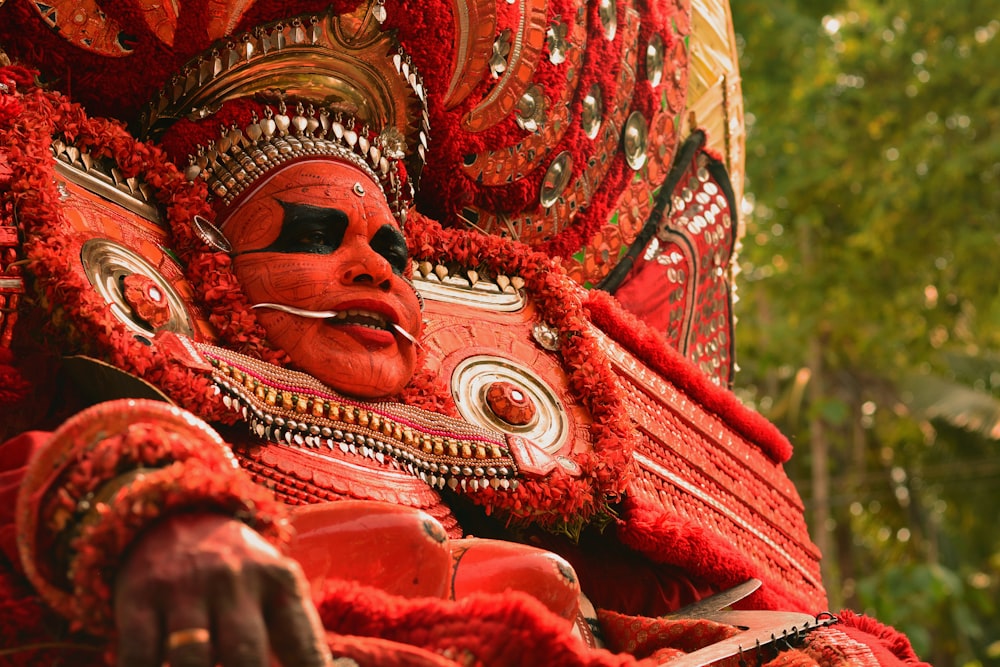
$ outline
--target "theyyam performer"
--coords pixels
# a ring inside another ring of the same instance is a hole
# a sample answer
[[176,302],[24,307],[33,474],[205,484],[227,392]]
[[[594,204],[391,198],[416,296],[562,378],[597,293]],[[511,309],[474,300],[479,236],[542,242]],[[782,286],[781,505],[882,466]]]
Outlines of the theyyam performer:
[[775,428],[732,395],[732,273],[743,160],[742,109],[728,7],[713,1],[449,0],[414,1],[136,0],[0,1],[0,664],[235,665],[919,665],[904,635],[850,610],[830,613],[799,497],[782,468],[792,448]]

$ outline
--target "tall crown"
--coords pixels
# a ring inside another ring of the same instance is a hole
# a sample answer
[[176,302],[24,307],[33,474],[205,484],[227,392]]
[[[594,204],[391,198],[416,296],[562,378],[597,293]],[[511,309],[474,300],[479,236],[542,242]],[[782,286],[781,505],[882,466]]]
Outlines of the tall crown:
[[219,131],[210,141],[192,140],[186,174],[190,179],[203,178],[218,201],[228,206],[258,178],[281,164],[303,157],[328,156],[358,165],[380,185],[396,217],[402,223],[413,198],[413,188],[425,163],[429,136],[429,119],[423,80],[392,34],[379,29],[386,9],[376,0],[349,14],[306,15],[262,25],[249,32],[229,38],[188,62],[159,92],[140,117],[138,132],[145,138],[157,140],[178,131],[180,120],[211,122],[224,104],[252,98],[264,106],[242,122],[216,125]]

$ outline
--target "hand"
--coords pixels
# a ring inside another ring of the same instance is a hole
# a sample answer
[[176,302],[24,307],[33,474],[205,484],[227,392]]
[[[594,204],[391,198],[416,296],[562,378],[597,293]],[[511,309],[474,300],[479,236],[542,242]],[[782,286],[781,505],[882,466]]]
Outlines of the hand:
[[271,652],[286,666],[319,667],[330,663],[323,630],[308,594],[309,588],[296,562],[284,556],[247,525],[222,515],[198,514],[173,516],[154,526],[137,540],[117,577],[115,592],[115,618],[120,637],[118,659],[120,667],[160,667],[166,662],[173,667],[269,667]]

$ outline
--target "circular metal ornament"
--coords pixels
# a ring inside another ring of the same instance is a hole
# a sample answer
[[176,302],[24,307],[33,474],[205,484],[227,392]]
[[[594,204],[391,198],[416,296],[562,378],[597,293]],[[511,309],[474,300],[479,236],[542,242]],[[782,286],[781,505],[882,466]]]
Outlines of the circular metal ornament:
[[583,100],[581,116],[581,124],[584,131],[588,138],[594,139],[597,135],[602,122],[603,110],[603,101],[600,85],[595,83]]
[[516,107],[515,120],[519,127],[531,132],[537,132],[544,117],[545,109],[545,103],[542,89],[536,84],[531,84],[521,97]]
[[655,87],[661,83],[664,69],[665,56],[664,55],[664,44],[662,39],[658,33],[654,33],[650,39],[646,51],[646,68],[647,78],[651,85]]
[[648,143],[648,129],[646,120],[640,111],[634,111],[626,121],[623,133],[623,149],[626,161],[630,168],[637,171],[644,166],[647,158],[646,154]]
[[548,208],[554,204],[570,182],[572,167],[572,157],[569,151],[563,151],[551,163],[541,183],[540,196],[540,202],[543,207]]
[[[528,368],[510,360],[489,355],[474,355],[463,360],[456,366],[451,377],[451,390],[461,416],[472,423],[529,439],[549,453],[559,451],[569,435],[569,424],[566,414],[566,409],[555,393],[544,380]],[[524,403],[530,403],[535,409],[527,423],[519,425],[512,424],[497,416],[489,406],[487,395],[490,388],[507,383],[517,389]]]
[[208,245],[222,252],[228,253],[232,252],[232,245],[219,228],[202,216],[196,214],[192,220],[192,225],[198,237]]
[[[131,330],[151,338],[157,330],[166,330],[192,337],[194,332],[184,301],[164,277],[144,258],[130,249],[107,239],[90,239],[82,245],[81,260],[85,274],[93,287],[109,306],[113,314]],[[136,314],[125,298],[123,284],[124,278],[134,274],[139,274],[151,279],[168,304],[170,317],[162,326],[153,328]]]
[[532,333],[534,339],[539,346],[548,351],[554,352],[559,350],[560,346],[558,331],[554,328],[543,322],[538,322],[533,326]]
[[606,39],[610,41],[614,40],[617,28],[617,4],[616,0],[600,0],[598,11],[600,20],[604,29]]

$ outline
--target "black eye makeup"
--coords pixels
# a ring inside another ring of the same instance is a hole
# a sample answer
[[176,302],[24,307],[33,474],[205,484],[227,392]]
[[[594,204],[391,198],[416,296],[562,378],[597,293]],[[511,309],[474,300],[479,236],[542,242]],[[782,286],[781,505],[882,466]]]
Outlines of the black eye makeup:
[[[278,237],[268,246],[238,254],[266,252],[330,254],[340,248],[349,225],[348,214],[339,209],[279,201],[284,211],[282,227]],[[405,239],[399,230],[391,224],[385,224],[376,231],[369,243],[372,250],[387,261],[395,274],[402,275],[408,267],[408,251]]]
[[405,239],[399,230],[390,224],[386,224],[379,228],[370,241],[371,248],[378,254],[385,258],[392,268],[395,274],[402,275],[407,268],[408,258],[408,251]]
[[340,247],[349,223],[347,214],[339,209],[319,207],[307,204],[279,202],[284,210],[284,216],[281,231],[277,239],[268,246],[251,252],[272,252],[330,254]]

